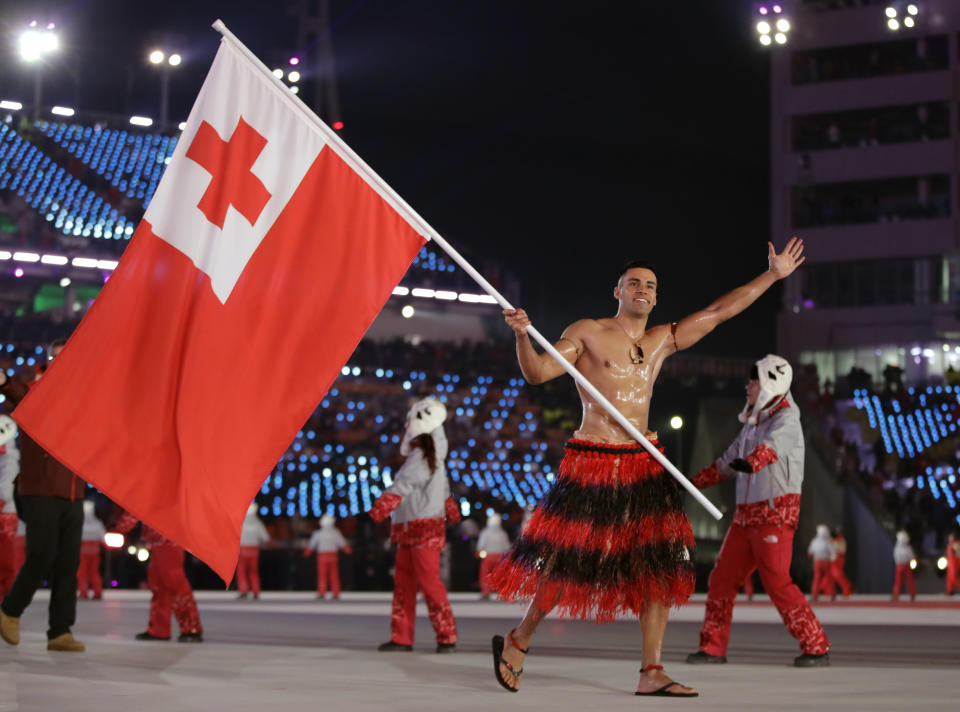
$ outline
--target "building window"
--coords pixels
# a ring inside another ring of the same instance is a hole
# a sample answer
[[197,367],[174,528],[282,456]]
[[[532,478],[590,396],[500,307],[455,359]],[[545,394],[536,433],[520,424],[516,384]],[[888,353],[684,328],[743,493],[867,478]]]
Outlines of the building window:
[[852,111],[796,116],[791,119],[792,150],[797,152],[837,148],[864,147],[949,138],[949,105],[947,101],[929,103],[882,107]]
[[794,187],[792,193],[792,223],[795,228],[833,226],[905,220],[936,219],[950,216],[950,180],[947,174],[929,176],[911,177]]
[[896,75],[919,72],[947,70],[949,63],[948,39],[946,34],[928,37],[912,38],[875,43],[792,52],[791,56],[793,85],[798,85]]

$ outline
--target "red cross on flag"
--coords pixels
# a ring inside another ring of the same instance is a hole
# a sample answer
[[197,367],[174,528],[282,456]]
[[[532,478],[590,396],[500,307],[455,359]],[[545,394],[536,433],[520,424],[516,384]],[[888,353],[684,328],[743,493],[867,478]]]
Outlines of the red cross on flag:
[[53,456],[141,520],[204,560],[228,583],[236,566],[242,519],[254,495],[323,396],[426,240],[393,194],[351,166],[362,166],[279,82],[242,47],[224,39],[151,205],[108,283],[55,362],[14,413],[19,424]]

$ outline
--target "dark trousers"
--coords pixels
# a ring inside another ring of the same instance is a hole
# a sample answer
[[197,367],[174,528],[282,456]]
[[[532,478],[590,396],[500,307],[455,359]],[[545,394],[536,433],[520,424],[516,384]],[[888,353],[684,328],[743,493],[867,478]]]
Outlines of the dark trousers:
[[82,500],[70,501],[64,498],[40,496],[21,496],[19,514],[26,524],[26,558],[10,590],[0,606],[5,614],[12,617],[19,617],[29,604],[45,577],[49,577],[51,590],[49,609],[49,626],[47,637],[51,639],[70,631],[76,617],[77,571],[79,565],[83,516]]

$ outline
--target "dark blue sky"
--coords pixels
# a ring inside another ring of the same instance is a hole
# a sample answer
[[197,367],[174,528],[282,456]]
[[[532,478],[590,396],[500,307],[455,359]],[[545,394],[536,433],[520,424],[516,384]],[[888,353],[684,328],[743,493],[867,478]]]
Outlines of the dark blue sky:
[[[631,258],[657,262],[662,291],[654,322],[678,319],[763,270],[769,229],[769,117],[768,58],[754,46],[747,0],[653,3],[475,0],[333,0],[333,39],[346,141],[440,232],[464,252],[489,257],[521,277],[525,303],[535,322],[550,339],[575,318],[609,316],[615,306],[610,295],[618,266]],[[66,41],[62,64],[51,68],[45,86],[47,97],[93,110],[158,114],[159,80],[145,62],[146,48],[159,36],[179,37],[187,60],[172,80],[171,117],[185,117],[216,50],[218,35],[208,26],[217,17],[265,61],[294,43],[293,22],[282,2],[218,1],[149,3],[136,0],[28,1],[0,0],[5,39],[32,15],[48,14],[62,26]],[[780,295],[773,292],[736,322],[724,326],[696,349],[703,353],[752,355],[774,349],[774,318]],[[31,75],[7,54],[1,54],[0,93],[32,97]]]

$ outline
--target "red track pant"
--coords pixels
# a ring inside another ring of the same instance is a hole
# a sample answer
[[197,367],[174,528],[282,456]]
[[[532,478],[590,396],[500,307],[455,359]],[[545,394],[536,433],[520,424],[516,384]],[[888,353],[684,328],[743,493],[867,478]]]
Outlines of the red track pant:
[[149,623],[147,632],[159,637],[171,637],[171,610],[176,617],[181,634],[194,633],[202,633],[202,627],[192,589],[184,573],[184,549],[176,545],[167,543],[153,546],[148,573],[148,585],[153,594],[151,602]]
[[504,557],[504,553],[489,553],[481,561],[479,579],[480,588],[482,595],[487,596],[490,594],[491,590],[488,580],[489,574],[492,570]]
[[844,597],[850,596],[852,592],[852,586],[849,580],[845,575],[844,571],[845,561],[845,556],[839,556],[831,562],[831,571],[834,581],[840,587]]
[[440,578],[440,562],[441,552],[437,550],[399,545],[397,549],[391,623],[391,641],[412,646],[414,639],[417,588],[423,592],[431,623],[435,631],[437,643],[455,643],[457,639],[456,625],[445,587]]
[[[0,513],[0,598],[5,597],[11,586],[19,570],[16,559],[16,532],[18,521],[16,513]],[[22,556],[19,563],[22,564]]]
[[813,580],[811,590],[811,598],[816,601],[821,592],[832,596],[835,595],[835,587],[832,572],[831,561],[828,559],[814,559]]
[[913,572],[909,564],[897,564],[895,572],[895,580],[892,593],[893,599],[898,601],[904,578],[906,579],[907,589],[912,600],[915,596],[916,592]]
[[341,590],[341,584],[339,574],[339,554],[336,550],[332,552],[319,552],[316,554],[317,574],[317,591],[318,595],[325,595],[328,589],[328,586],[334,597],[339,597]]
[[251,592],[257,597],[260,592],[259,561],[259,547],[255,546],[240,546],[239,557],[237,572],[237,588],[240,593],[246,593]]
[[960,577],[958,577],[960,566],[960,557],[953,556],[949,556],[946,573],[946,590],[947,594],[952,594],[955,588],[960,588]]
[[777,608],[790,634],[797,639],[803,653],[818,655],[828,652],[830,644],[822,627],[799,588],[791,581],[789,573],[792,551],[793,528],[777,526],[743,527],[733,523],[725,537],[718,559],[709,579],[709,589],[705,618],[700,635],[700,650],[716,656],[726,656],[735,597],[748,572],[756,566],[764,588]]
[[95,598],[100,598],[102,594],[102,579],[100,573],[101,546],[99,541],[83,541],[81,545],[81,552],[80,563],[77,574],[78,588],[78,597],[82,599],[88,598],[88,593],[91,588]]

